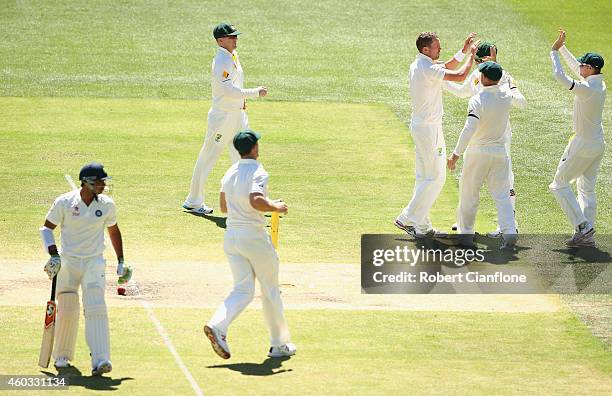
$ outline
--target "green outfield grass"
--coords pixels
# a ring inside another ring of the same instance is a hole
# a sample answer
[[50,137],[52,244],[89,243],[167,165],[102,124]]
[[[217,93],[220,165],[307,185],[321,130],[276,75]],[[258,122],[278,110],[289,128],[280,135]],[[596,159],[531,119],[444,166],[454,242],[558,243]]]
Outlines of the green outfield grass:
[[[155,309],[156,314],[165,327],[183,361],[205,394],[257,394],[273,392],[280,394],[382,394],[431,393],[490,394],[542,393],[553,394],[601,394],[612,385],[612,364],[604,347],[589,335],[584,325],[570,314],[514,314],[397,312],[295,311],[287,313],[293,337],[298,347],[298,354],[289,360],[267,359],[267,335],[260,312],[248,310],[237,320],[228,337],[233,356],[227,361],[216,357],[201,331],[202,324],[213,312],[200,309]],[[122,393],[141,393],[144,388],[147,394],[187,394],[191,392],[188,383],[161,341],[152,324],[141,309],[111,309],[111,338],[115,367],[109,380],[89,379],[89,364],[82,327],[79,334],[76,366],[86,377],[78,378],[70,394],[84,394],[86,389],[101,390],[107,387],[119,388]],[[43,307],[21,308],[0,307],[0,313],[6,326],[0,327],[0,335],[4,341],[0,347],[1,374],[36,374],[35,361],[38,347],[27,340],[39,337],[39,319]],[[13,327],[29,325],[24,331],[14,332]]]

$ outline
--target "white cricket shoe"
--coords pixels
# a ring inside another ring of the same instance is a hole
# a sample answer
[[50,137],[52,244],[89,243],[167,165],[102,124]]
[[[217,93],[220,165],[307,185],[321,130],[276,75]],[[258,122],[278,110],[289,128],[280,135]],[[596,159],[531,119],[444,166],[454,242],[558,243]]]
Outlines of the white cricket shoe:
[[65,368],[71,367],[71,364],[68,358],[66,357],[58,357],[55,361],[54,365],[56,369]]
[[212,326],[206,325],[204,327],[204,331],[207,337],[210,341],[213,349],[221,358],[225,359],[229,359],[231,355],[226,339],[226,335],[222,333],[219,330]]
[[203,204],[200,206],[196,207],[192,207],[184,203],[181,207],[189,212],[197,214],[204,215],[212,214],[213,212],[213,208],[211,208]]
[[576,231],[572,238],[566,241],[567,246],[571,247],[582,246],[595,246],[595,242],[594,238],[595,230],[590,223],[585,222],[576,227]]
[[283,345],[270,347],[268,354],[269,357],[275,358],[295,355],[297,350],[296,346],[292,343],[288,343]]
[[98,365],[92,369],[92,376],[100,376],[103,374],[108,373],[112,371],[112,365],[110,361],[109,360],[105,360],[101,362]]
[[500,238],[502,237],[502,233],[501,230],[498,225],[495,231],[485,233],[488,238],[493,238],[495,239]]

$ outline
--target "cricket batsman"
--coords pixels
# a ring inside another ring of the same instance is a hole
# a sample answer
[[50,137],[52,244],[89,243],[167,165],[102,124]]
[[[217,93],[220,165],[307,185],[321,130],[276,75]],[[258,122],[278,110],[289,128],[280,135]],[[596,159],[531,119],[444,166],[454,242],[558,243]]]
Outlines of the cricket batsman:
[[218,46],[216,54],[212,62],[211,86],[212,90],[212,106],[208,113],[208,130],[202,147],[194,167],[189,194],[182,206],[187,211],[199,214],[211,214],[214,210],[205,204],[205,196],[204,189],[208,176],[218,159],[223,149],[228,146],[230,158],[233,164],[240,159],[239,154],[230,144],[235,134],[239,131],[248,128],[248,119],[246,111],[246,99],[251,98],[263,97],[267,95],[267,88],[262,86],[248,89],[243,88],[244,74],[236,48],[240,32],[232,25],[221,23],[213,29],[213,35]]
[[231,357],[226,334],[230,325],[253,299],[255,290],[255,279],[259,280],[261,287],[263,313],[270,333],[270,342],[269,357],[277,357],[290,356],[296,354],[296,346],[291,342],[280,293],[278,277],[279,269],[279,259],[270,237],[266,231],[265,212],[287,213],[288,209],[287,205],[280,201],[272,201],[267,196],[268,174],[258,160],[260,134],[250,130],[242,130],[234,136],[233,145],[240,154],[240,161],[232,165],[224,175],[219,199],[221,211],[227,214],[227,227],[224,239],[224,250],[228,258],[234,281],[234,287],[231,293],[219,307],[204,328],[205,333],[212,345],[214,351],[225,360]]
[[[592,246],[596,243],[594,239],[596,214],[596,182],[605,149],[604,133],[602,121],[606,92],[606,85],[601,71],[605,62],[601,55],[589,52],[579,58],[575,58],[565,46],[566,31],[560,30],[558,39],[553,43],[550,55],[552,61],[554,78],[564,87],[574,94],[573,117],[573,130],[574,134],[565,149],[553,180],[549,187],[575,230],[573,237],[566,242],[568,246]],[[560,52],[566,63],[575,74],[577,79],[570,78],[564,73],[559,56]],[[576,181],[578,197],[573,192],[569,184]]]
[[464,163],[460,181],[460,200],[457,215],[458,232],[471,240],[462,241],[469,245],[473,244],[474,227],[480,196],[480,190],[485,182],[497,206],[498,220],[502,234],[502,247],[511,247],[516,241],[518,236],[516,231],[514,213],[508,192],[510,184],[510,159],[507,149],[507,132],[510,110],[512,106],[523,108],[526,104],[525,99],[518,89],[503,89],[498,85],[504,73],[502,66],[490,60],[479,65],[480,81],[483,87],[481,91],[470,99],[466,122],[453,152],[447,161],[447,167],[453,171],[459,158],[464,155]]
[[[54,365],[58,370],[71,366],[70,362],[74,357],[80,309],[79,298],[79,287],[82,291],[82,298],[85,321],[85,337],[91,353],[92,375],[101,375],[111,371],[109,329],[107,310],[105,299],[105,271],[106,263],[103,254],[105,248],[104,229],[107,230],[118,260],[117,270],[121,282],[127,282],[131,277],[132,269],[124,264],[124,259],[121,233],[117,223],[115,202],[103,192],[109,177],[101,164],[93,162],[86,165],[80,170],[79,177],[81,188],[61,195],[55,200],[48,213],[40,232],[44,248],[50,257],[44,268],[50,279],[57,275],[57,296],[58,306],[55,330],[55,345],[53,351]],[[61,229],[61,256],[57,247],[53,231],[59,225]]]

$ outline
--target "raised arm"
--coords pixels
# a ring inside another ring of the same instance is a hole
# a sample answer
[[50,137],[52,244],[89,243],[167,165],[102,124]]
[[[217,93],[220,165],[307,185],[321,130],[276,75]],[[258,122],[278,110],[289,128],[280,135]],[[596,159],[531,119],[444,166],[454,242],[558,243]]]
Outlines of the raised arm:
[[459,70],[445,70],[444,80],[447,81],[457,82],[461,82],[465,80],[465,78],[469,75],[470,71],[478,45],[479,41],[474,42],[470,48],[470,52],[468,60]]
[[471,32],[466,38],[462,49],[455,54],[452,58],[444,63],[444,67],[447,69],[454,69],[461,64],[470,48],[471,43],[472,44],[477,33]]
[[564,30],[560,29],[559,32],[559,37],[552,47],[558,47],[557,49],[570,69],[578,78],[582,78],[579,70],[580,64],[577,60],[565,45],[566,33]]

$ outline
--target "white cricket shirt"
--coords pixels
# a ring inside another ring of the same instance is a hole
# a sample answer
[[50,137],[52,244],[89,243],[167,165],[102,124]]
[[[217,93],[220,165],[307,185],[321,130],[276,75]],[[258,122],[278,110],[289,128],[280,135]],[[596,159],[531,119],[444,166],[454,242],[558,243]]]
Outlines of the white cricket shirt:
[[82,201],[79,190],[73,190],[58,197],[54,202],[46,217],[48,221],[60,227],[61,233],[61,254],[80,258],[102,255],[105,248],[104,229],[117,224],[115,203],[111,198],[103,194],[98,195],[98,200],[93,200],[88,206]]
[[231,53],[222,47],[218,47],[216,55],[213,60],[212,65],[211,85],[212,89],[212,109],[223,111],[239,111],[245,109],[245,99],[258,97],[259,93],[258,88],[248,89],[243,89],[244,79],[244,74],[236,50]]
[[266,223],[264,213],[257,210],[250,205],[249,195],[252,193],[260,193],[267,197],[268,174],[260,163],[253,159],[241,159],[231,166],[225,174],[221,182],[221,192],[224,192],[227,206],[227,227],[242,226],[258,226],[265,227]]
[[579,76],[579,63],[564,45],[559,51],[551,51],[550,55],[553,63],[553,74],[556,80],[575,94],[573,109],[573,127],[576,137],[587,140],[604,141],[604,134],[602,121],[606,92],[606,85],[601,74],[589,76],[585,79],[581,77],[577,80],[571,79],[564,72],[559,57],[559,52],[563,55],[564,59],[571,69]]
[[471,98],[468,105],[468,116],[454,151],[455,155],[462,155],[468,146],[473,147],[478,147],[499,148],[499,152],[505,151],[506,136],[506,132],[511,106],[524,107],[525,103],[524,98],[517,89],[509,90],[502,90],[499,85],[494,85],[481,88],[481,92]]
[[441,123],[443,114],[442,88],[445,71],[443,64],[435,64],[433,60],[424,54],[419,53],[416,58],[410,66],[409,77],[412,112],[412,117],[411,122],[416,125],[420,124]]

